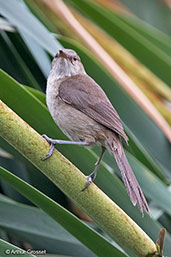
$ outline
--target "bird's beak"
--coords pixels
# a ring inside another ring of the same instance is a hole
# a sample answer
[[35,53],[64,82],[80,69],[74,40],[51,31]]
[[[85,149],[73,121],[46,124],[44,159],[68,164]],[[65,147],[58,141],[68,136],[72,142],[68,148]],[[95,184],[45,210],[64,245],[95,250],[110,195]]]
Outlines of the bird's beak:
[[59,50],[58,57],[62,57],[63,58],[68,59],[68,57],[63,50]]

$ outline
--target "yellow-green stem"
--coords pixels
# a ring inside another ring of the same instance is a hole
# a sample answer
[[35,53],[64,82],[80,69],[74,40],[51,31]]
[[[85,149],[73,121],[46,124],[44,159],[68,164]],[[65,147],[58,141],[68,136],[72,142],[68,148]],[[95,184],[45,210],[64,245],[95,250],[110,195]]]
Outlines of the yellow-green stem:
[[93,183],[88,189],[83,192],[81,190],[85,185],[86,181],[86,177],[69,161],[59,152],[55,149],[53,156],[49,159],[45,161],[42,161],[42,157],[46,155],[49,149],[49,144],[32,128],[25,122],[7,106],[0,100],[0,135],[30,161],[41,171],[55,184],[81,209],[89,216],[103,229],[113,238],[119,240],[124,245],[130,249],[136,254],[143,257],[156,252],[156,247],[154,243],[136,223],[125,213],[106,195]]

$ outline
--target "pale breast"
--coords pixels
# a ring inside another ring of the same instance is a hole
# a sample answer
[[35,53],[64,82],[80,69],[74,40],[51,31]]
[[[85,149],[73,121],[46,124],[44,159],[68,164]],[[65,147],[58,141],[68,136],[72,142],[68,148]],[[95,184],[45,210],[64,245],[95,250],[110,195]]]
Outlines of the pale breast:
[[75,141],[91,141],[91,139],[97,143],[97,142],[105,140],[105,133],[102,132],[106,129],[104,127],[86,115],[65,102],[62,101],[58,95],[58,89],[61,82],[57,81],[59,82],[54,83],[50,81],[49,80],[47,84],[46,99],[47,105],[50,112],[55,122],[67,137]]

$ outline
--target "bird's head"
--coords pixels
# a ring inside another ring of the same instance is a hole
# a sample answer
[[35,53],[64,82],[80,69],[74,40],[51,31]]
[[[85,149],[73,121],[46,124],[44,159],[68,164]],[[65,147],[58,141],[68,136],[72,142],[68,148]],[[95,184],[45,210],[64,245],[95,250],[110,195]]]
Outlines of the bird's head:
[[74,50],[68,49],[61,49],[63,50],[59,50],[58,52],[55,56],[53,60],[52,64],[51,73],[52,71],[54,76],[54,72],[57,78],[58,79],[75,75],[84,74],[85,74],[85,71],[82,63],[81,62],[80,58]]

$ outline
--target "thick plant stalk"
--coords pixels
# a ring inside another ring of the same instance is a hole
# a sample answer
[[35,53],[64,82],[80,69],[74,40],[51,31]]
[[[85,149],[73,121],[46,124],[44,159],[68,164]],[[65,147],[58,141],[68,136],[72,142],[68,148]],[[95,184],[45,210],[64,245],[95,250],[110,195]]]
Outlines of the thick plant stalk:
[[42,157],[46,155],[49,149],[49,144],[32,128],[0,100],[0,135],[14,147],[30,161],[41,171],[55,184],[81,209],[89,216],[103,229],[113,238],[119,241],[134,252],[138,256],[144,257],[156,253],[156,247],[154,243],[136,223],[125,213],[107,196],[93,183],[88,189],[83,192],[80,190],[84,187],[87,180],[85,176],[68,160],[60,153],[55,149],[53,156],[48,160],[42,162]]

